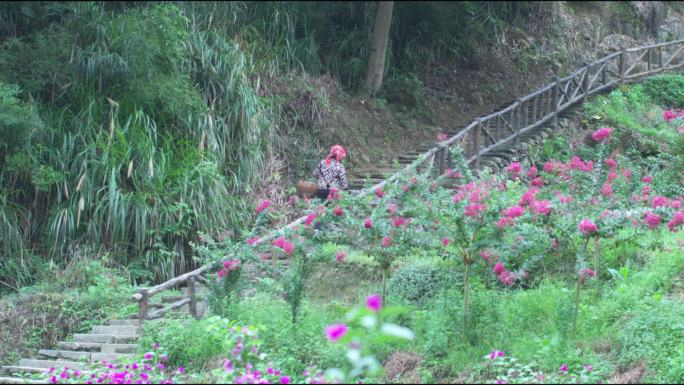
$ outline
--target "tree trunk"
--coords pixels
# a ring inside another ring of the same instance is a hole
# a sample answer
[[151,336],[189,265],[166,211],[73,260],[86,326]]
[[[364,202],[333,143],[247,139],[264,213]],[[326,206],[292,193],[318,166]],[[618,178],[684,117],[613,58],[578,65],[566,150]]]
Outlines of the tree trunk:
[[373,95],[379,90],[382,84],[385,63],[386,51],[391,23],[393,7],[393,1],[378,1],[378,10],[374,26],[371,44],[371,48],[370,57],[366,73],[365,83],[366,87],[370,90]]

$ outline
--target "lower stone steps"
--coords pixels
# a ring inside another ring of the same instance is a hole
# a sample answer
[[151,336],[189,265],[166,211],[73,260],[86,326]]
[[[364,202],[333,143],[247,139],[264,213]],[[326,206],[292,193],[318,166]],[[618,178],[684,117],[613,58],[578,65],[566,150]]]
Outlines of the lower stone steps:
[[137,335],[129,335],[123,336],[123,335],[99,334],[74,334],[74,342],[89,343],[129,343],[137,341],[138,337]]
[[66,360],[52,360],[30,359],[20,359],[19,364],[20,367],[24,367],[37,368],[47,369],[54,368],[59,369],[63,368],[76,369],[80,370],[84,368],[85,364],[86,363]]
[[49,384],[49,381],[38,380],[34,380],[25,378],[17,377],[6,377],[0,376],[0,384]]
[[136,344],[121,344],[99,343],[90,343],[68,342],[58,342],[57,346],[60,350],[67,351],[93,352],[110,353],[135,353],[137,346]]

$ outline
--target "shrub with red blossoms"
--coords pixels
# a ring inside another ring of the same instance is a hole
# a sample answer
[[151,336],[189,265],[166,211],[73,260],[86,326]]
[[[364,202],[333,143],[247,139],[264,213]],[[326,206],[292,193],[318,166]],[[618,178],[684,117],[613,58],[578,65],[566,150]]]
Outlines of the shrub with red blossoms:
[[584,219],[579,223],[578,227],[579,231],[584,235],[589,235],[596,232],[598,229],[597,230],[597,225],[588,219]]
[[260,213],[270,206],[272,202],[269,200],[263,200],[260,204],[256,209],[256,213],[258,214]]
[[305,226],[308,226],[312,224],[312,223],[317,217],[317,216],[315,212],[314,213],[310,213],[306,218],[305,222]]
[[475,203],[474,204],[470,204],[465,207],[464,210],[464,215],[470,217],[475,218],[482,212],[487,209],[487,205]]
[[595,272],[589,268],[584,268],[580,270],[579,275],[580,280],[584,281],[585,280],[588,278],[596,277],[595,276]]
[[684,212],[679,211],[674,213],[673,218],[669,221],[667,225],[669,230],[673,232],[677,231],[679,226],[680,227],[683,223],[684,225]]
[[509,209],[503,211],[501,214],[510,218],[516,218],[521,216],[525,213],[525,209],[523,207],[519,206],[515,205],[517,206],[510,207]]
[[344,261],[347,255],[346,252],[342,251],[338,251],[336,254],[336,261],[339,263],[345,262]]
[[551,213],[551,202],[547,200],[542,200],[538,201],[534,201],[530,206],[532,209],[534,213],[542,215],[547,215]]
[[505,169],[511,176],[511,177],[515,179],[522,171],[522,167],[520,163],[518,162],[513,162]]
[[610,136],[613,130],[612,128],[608,127],[603,127],[596,131],[592,134],[592,139],[596,141],[606,141],[610,139]]
[[293,253],[295,247],[294,244],[288,241],[283,237],[278,238],[272,242],[273,245],[283,250],[286,254],[291,256]]
[[670,109],[671,110],[667,110],[663,111],[663,119],[667,122],[669,122],[677,118],[678,116],[678,114],[674,111]]
[[659,226],[662,221],[662,217],[649,211],[644,214],[644,220],[648,226],[649,229],[655,229]]
[[652,206],[653,208],[657,208],[662,206],[664,207],[668,207],[670,202],[669,202],[668,198],[667,198],[663,196],[657,196],[653,198],[652,202]]
[[612,185],[608,183],[607,183],[603,185],[601,189],[601,194],[605,196],[605,197],[609,197],[612,196],[613,192]]

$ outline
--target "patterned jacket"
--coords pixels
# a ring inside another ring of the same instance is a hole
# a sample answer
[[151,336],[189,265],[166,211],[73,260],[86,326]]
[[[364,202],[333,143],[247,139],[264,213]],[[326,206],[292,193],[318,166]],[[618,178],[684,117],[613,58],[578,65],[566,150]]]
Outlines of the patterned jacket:
[[325,160],[321,160],[314,172],[314,176],[318,179],[317,186],[320,189],[324,189],[335,188],[339,190],[348,190],[349,185],[344,166],[340,163],[333,159],[331,159],[330,164],[326,164]]

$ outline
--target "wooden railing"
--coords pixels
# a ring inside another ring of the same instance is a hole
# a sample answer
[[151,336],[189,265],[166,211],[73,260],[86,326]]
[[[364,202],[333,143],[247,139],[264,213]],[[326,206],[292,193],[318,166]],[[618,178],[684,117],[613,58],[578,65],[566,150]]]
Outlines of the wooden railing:
[[[382,187],[397,180],[408,172],[414,171],[427,161],[431,161],[440,175],[445,172],[448,155],[448,148],[455,145],[463,146],[468,165],[480,170],[480,160],[482,156],[518,140],[521,135],[549,122],[556,126],[559,114],[576,103],[583,101],[589,96],[635,79],[684,67],[684,40],[670,42],[628,49],[623,48],[618,52],[613,53],[591,63],[586,64],[576,71],[562,78],[555,78],[553,83],[517,100],[507,108],[484,117],[478,118],[451,138],[437,144],[410,164],[387,179],[371,187],[359,192],[358,196],[365,196]],[[197,282],[208,283],[204,275],[217,264],[209,264],[153,287],[139,289],[132,297],[139,305],[139,319],[141,323],[147,319],[159,318],[168,312],[188,304],[190,314],[197,317],[197,302],[195,292]],[[162,308],[150,311],[150,300],[154,295],[180,285],[185,285],[189,288],[185,297]],[[257,244],[270,241],[288,230],[306,221],[306,215],[260,239]]]

